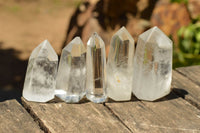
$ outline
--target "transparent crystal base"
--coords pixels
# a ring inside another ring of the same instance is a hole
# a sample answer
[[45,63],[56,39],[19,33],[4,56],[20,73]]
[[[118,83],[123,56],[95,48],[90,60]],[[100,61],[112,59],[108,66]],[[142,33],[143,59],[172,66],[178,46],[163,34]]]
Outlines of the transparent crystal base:
[[84,95],[70,95],[66,96],[66,95],[57,94],[56,96],[63,100],[64,101],[68,103],[77,103],[82,99]]
[[86,94],[87,99],[88,99],[93,102],[96,103],[101,103],[105,102],[105,101],[107,97],[108,96],[102,95],[98,95],[90,94]]
[[68,93],[68,96],[65,90],[57,89],[58,90],[54,90],[56,91],[54,92],[56,96],[63,100],[64,101],[68,103],[77,103],[84,97],[85,93],[77,94],[71,94],[69,95]]
[[23,96],[26,100],[30,101],[39,102],[45,102],[49,101],[54,98],[54,97],[53,93],[46,93],[49,95],[44,95],[40,94],[34,95],[32,94],[28,91],[24,90],[23,92]]
[[63,99],[65,102],[70,103],[78,103],[83,97],[84,96],[72,95],[68,95],[70,96],[66,96],[65,99]]

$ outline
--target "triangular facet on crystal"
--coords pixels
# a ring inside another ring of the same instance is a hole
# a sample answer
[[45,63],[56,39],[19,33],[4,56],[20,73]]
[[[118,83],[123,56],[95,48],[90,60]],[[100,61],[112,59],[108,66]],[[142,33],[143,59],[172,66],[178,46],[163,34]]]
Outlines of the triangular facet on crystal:
[[[167,48],[168,46],[167,44],[172,44],[172,42],[160,29],[156,26],[152,28],[143,33],[139,36],[139,38],[146,42],[151,43],[157,43],[159,47],[163,48],[161,47],[163,47]],[[162,42],[166,42],[165,45],[163,45],[164,43]],[[169,45],[170,48],[171,45]]]
[[82,54],[86,52],[85,46],[84,45],[80,37],[76,37],[66,46],[65,47],[63,50],[70,52],[72,56],[76,57],[77,56],[78,57],[82,55]]
[[53,49],[50,44],[46,39],[44,42],[43,42],[37,47],[33,50],[29,59],[26,75],[24,84],[23,93],[23,97],[29,101],[44,102],[48,101],[54,98],[55,83],[55,79],[57,71],[57,69],[58,57],[56,53]]
[[132,43],[134,44],[134,40],[126,28],[124,26],[118,30],[115,34],[115,36],[121,37],[119,38],[124,41],[124,40],[128,40]]
[[56,53],[52,47],[48,40],[45,40],[37,46],[33,51],[31,54],[32,55],[28,58],[30,59],[38,57],[46,57],[44,58],[48,57],[49,60],[54,61],[58,60],[57,54]]
[[105,47],[103,46],[105,45],[101,37],[95,32],[96,33],[93,33],[91,37],[89,39],[87,43],[87,46],[99,48]]

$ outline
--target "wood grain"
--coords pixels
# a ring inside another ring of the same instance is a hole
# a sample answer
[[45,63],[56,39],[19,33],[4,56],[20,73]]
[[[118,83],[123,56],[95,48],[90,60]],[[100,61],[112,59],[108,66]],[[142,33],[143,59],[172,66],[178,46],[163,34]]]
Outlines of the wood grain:
[[98,132],[126,132],[124,133],[131,132],[115,117],[114,117],[112,113],[106,108],[101,104],[96,104],[91,102],[79,104],[67,104],[63,102],[59,103],[39,103],[29,102],[22,98],[22,102],[25,107],[29,110],[31,115],[35,118],[35,120],[39,122],[41,127],[44,131],[53,133],[62,132],[85,132],[89,133]]
[[193,105],[199,109],[200,109],[200,86],[199,86],[193,82],[183,75],[182,75],[179,73],[175,71],[173,71],[173,75],[172,86],[173,90],[175,93],[183,98]]
[[189,79],[194,82],[198,85],[200,86],[200,66],[191,66],[189,67],[181,67],[176,69],[176,70]]
[[43,132],[39,127],[34,121],[32,118],[24,108],[15,100],[7,100],[9,101],[1,102],[0,105],[0,132],[3,133],[39,133]]
[[172,133],[179,132],[200,132],[200,111],[186,101],[172,93],[171,94],[163,99],[160,100],[155,102],[145,102],[137,101],[125,102],[115,103],[117,102],[110,103],[106,103],[106,106],[111,110],[112,110],[115,115],[122,121],[134,132],[174,132]]

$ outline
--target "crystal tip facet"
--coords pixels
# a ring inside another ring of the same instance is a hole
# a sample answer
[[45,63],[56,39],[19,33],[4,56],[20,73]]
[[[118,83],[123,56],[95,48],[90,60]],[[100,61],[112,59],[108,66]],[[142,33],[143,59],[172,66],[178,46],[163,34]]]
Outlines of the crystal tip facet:
[[[154,43],[158,44],[158,47],[167,49],[172,47],[172,41],[168,38],[170,37],[166,36],[164,32],[160,30],[157,26],[155,26],[150,29],[146,31],[139,36],[139,38],[145,41],[146,42],[150,43]],[[163,43],[164,42],[166,43]]]
[[71,42],[72,43],[81,44],[82,42],[81,38],[78,36],[74,38]]
[[99,48],[104,47],[104,43],[102,39],[98,34],[97,32],[94,32],[89,39],[87,43],[88,46],[93,47]]

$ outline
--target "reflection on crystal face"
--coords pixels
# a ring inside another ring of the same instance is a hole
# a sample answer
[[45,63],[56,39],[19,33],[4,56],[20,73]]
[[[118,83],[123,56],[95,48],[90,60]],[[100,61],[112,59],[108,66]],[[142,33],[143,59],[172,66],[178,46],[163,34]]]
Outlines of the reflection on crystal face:
[[101,48],[95,48],[97,49],[93,49],[93,62],[94,78],[94,87],[95,87],[94,91],[94,95],[100,95],[98,94],[102,95],[103,93],[103,83],[102,74],[103,76],[102,70],[101,59],[102,61],[101,54]]
[[131,96],[132,88],[132,75],[133,65],[134,45],[134,41],[130,34],[128,32],[123,26],[112,38],[111,41],[109,54],[108,58],[107,69],[107,95],[114,100],[119,101],[130,100]]
[[55,82],[56,75],[57,69],[58,58],[55,52],[47,40],[46,40],[39,45],[39,46],[34,49],[29,59],[24,86],[23,93],[23,97],[28,100],[30,101],[45,102],[50,100],[54,98]]
[[56,96],[60,98],[66,102],[73,103],[79,102],[83,97],[85,94],[86,71],[86,51],[84,46],[80,38],[78,37],[77,37],[71,41],[62,51],[57,77],[56,82],[56,89],[57,87],[56,93],[55,91]]
[[86,94],[87,98],[92,101],[96,103],[104,102],[106,99],[106,84],[105,80],[106,76],[106,71],[105,66],[106,64],[105,45],[103,41],[98,35],[97,33],[94,33],[90,38],[87,44],[87,77],[86,90],[87,88]]
[[136,49],[136,53],[134,59],[133,81],[133,92],[137,98],[144,100],[152,101],[160,98],[168,94],[169,94],[170,90],[172,71],[172,43],[170,39],[161,31],[156,27],[155,27],[140,35],[138,40],[138,44]]

